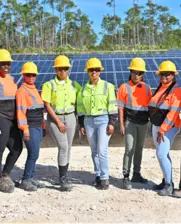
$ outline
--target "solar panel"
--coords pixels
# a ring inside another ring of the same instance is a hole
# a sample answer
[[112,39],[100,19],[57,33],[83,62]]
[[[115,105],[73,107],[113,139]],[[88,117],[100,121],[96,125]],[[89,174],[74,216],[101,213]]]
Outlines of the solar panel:
[[[70,79],[75,80],[82,85],[86,83],[89,78],[88,74],[84,71],[86,64],[87,60],[92,57],[96,57],[100,59],[105,70],[101,72],[101,78],[115,85],[116,89],[118,89],[120,85],[128,80],[130,73],[128,67],[132,58],[137,57],[142,57],[146,63],[147,71],[144,76],[144,81],[150,85],[153,90],[158,86],[159,82],[159,76],[155,74],[157,70],[160,63],[165,60],[170,60],[176,64],[177,69],[181,72],[181,49],[178,53],[171,52],[160,54],[118,54],[120,53],[112,54],[70,54],[68,55],[71,61],[72,67],[69,75]],[[32,61],[37,64],[39,73],[35,84],[40,92],[43,83],[48,81],[55,77],[56,73],[53,67],[54,61],[57,55],[55,54],[46,54],[42,55],[30,54],[32,55],[24,54],[17,55],[12,55],[14,60],[12,63],[10,73],[14,78],[15,82],[20,86],[23,80],[20,74],[21,70],[23,64],[28,61]],[[181,75],[176,76],[179,86],[181,86]]]

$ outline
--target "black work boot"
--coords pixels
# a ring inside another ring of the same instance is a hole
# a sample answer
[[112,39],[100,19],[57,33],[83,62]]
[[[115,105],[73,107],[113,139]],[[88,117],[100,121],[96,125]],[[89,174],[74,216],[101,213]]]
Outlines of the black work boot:
[[33,179],[31,177],[31,183],[38,188],[46,188],[46,185],[45,184],[38,181],[39,180]]
[[129,177],[124,177],[123,182],[123,189],[130,190],[132,189],[131,181],[130,181]]
[[66,175],[68,167],[68,163],[66,166],[59,166],[59,174],[60,186],[60,190],[63,191],[71,191],[72,187],[72,186],[71,182],[67,179]]
[[173,183],[171,184],[165,183],[164,188],[158,192],[158,195],[163,196],[172,196],[174,188],[173,187]]
[[165,179],[163,178],[161,183],[157,185],[156,184],[153,186],[153,190],[162,190],[164,187],[165,183]]
[[93,186],[97,186],[96,187],[100,185],[101,183],[100,176],[96,176],[95,180],[92,182]]
[[96,186],[97,189],[102,190],[108,190],[109,188],[109,180],[107,179],[105,180],[101,180],[99,185]]
[[63,191],[71,191],[72,187],[72,185],[68,180],[66,176],[62,176],[61,178],[60,176],[60,190]]
[[25,179],[27,180],[22,180],[21,184],[19,186],[20,188],[25,190],[26,191],[37,191],[37,187],[34,185],[32,183],[31,179]]
[[5,193],[10,193],[14,192],[15,187],[14,183],[11,179],[9,175],[4,175],[0,177],[0,191],[1,191]]
[[179,189],[181,189],[181,180],[179,184]]
[[148,180],[142,177],[140,173],[135,173],[134,171],[133,176],[131,180],[131,182],[139,183],[143,184],[147,184],[148,182]]

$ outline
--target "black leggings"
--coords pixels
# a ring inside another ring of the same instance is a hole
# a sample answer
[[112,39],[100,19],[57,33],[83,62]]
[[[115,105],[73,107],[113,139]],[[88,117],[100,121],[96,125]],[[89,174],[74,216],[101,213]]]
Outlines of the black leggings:
[[[22,143],[22,139],[16,121],[13,121],[0,117],[0,176],[10,174],[10,173],[14,166],[22,151],[23,146]],[[6,147],[8,148],[10,152],[9,153],[7,156],[6,161],[2,172],[2,157]]]

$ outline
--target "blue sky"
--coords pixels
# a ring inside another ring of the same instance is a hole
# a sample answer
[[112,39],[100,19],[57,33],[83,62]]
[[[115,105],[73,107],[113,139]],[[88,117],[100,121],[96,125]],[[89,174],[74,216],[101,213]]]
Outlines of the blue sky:
[[[111,8],[109,8],[106,4],[107,0],[73,0],[79,9],[89,16],[89,19],[93,21],[93,25],[94,31],[98,34],[101,30],[101,24],[103,16],[104,15],[108,13],[111,14],[113,13]],[[181,10],[180,3],[181,5],[181,0],[153,0],[154,3],[166,6],[170,9],[170,14],[176,17],[180,20],[180,24],[181,22]],[[125,17],[125,13],[128,9],[132,7],[133,4],[133,0],[116,0],[116,14],[122,18],[123,20]],[[146,0],[138,0],[139,5],[144,5],[148,1]]]

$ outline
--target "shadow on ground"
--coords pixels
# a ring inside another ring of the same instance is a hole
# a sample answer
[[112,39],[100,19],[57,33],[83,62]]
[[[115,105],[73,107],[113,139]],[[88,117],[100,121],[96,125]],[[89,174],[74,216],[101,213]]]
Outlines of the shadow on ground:
[[[57,190],[58,185],[58,170],[56,166],[46,166],[38,164],[37,163],[36,170],[36,174],[35,178],[43,182],[47,182],[48,183],[47,188],[49,188]],[[92,173],[87,171],[79,170],[72,170],[68,171],[68,176],[72,183],[76,185],[80,184],[83,185],[87,185],[92,186],[92,182],[94,181],[95,177],[96,176]],[[23,174],[23,169],[19,168],[20,167],[15,166],[12,172],[12,179],[16,181],[16,182],[20,182],[21,179]],[[140,189],[148,190],[152,190],[153,186],[155,183],[151,181],[147,184],[132,183],[132,188],[135,189],[142,190]],[[117,188],[123,189],[123,179],[111,176],[109,177],[110,185],[111,185]]]

